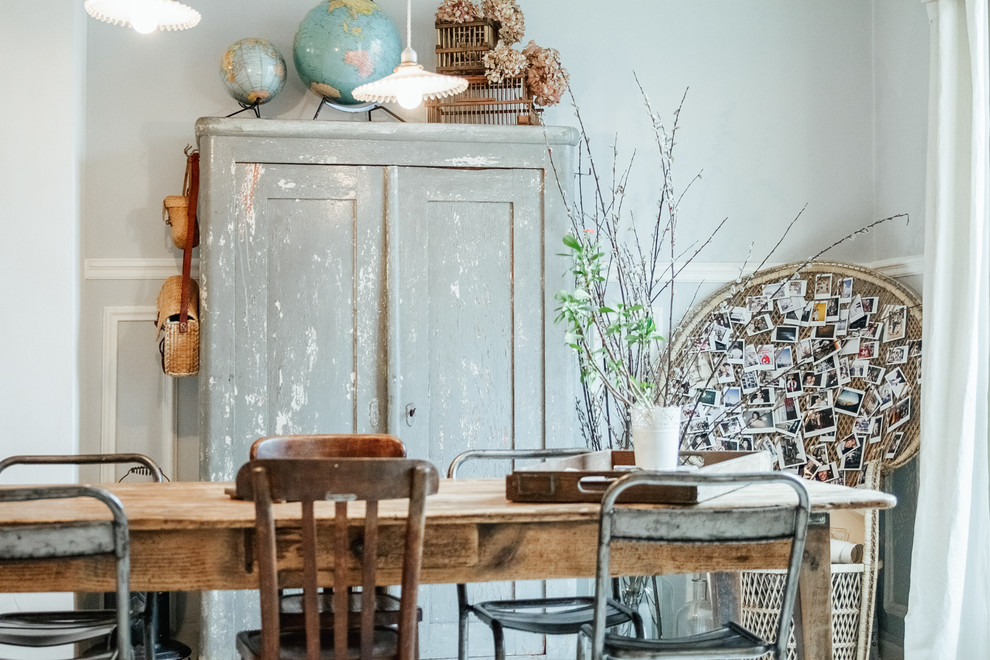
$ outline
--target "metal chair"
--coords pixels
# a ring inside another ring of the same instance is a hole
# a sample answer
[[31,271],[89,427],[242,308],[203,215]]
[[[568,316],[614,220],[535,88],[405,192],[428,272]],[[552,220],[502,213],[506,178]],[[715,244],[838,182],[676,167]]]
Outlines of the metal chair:
[[[105,628],[116,620],[117,609],[112,602],[106,609],[47,612],[13,613],[0,615],[0,639],[10,634],[34,642],[27,646],[51,646],[46,637],[63,638],[66,627],[74,627],[80,636],[88,631],[95,637],[106,636]],[[168,660],[189,657],[191,651],[185,645],[167,638],[167,631],[160,631],[159,620],[160,597],[154,593],[136,593],[121,602],[129,603],[133,614],[140,614],[141,644],[136,648],[141,656],[146,656],[145,649],[154,649],[153,657]],[[159,465],[147,455],[135,453],[112,453],[106,454],[52,455],[15,455],[0,461],[0,473],[14,465],[82,465],[103,464],[134,465],[130,472],[139,472],[150,477],[153,482],[163,482],[164,475]]]
[[[716,660],[724,658],[760,658],[769,653],[777,660],[785,658],[803,553],[810,509],[807,491],[799,479],[782,473],[717,474],[641,472],[624,476],[609,487],[601,503],[594,615],[594,623],[582,627],[582,635],[591,639],[592,660],[606,658],[687,658]],[[666,639],[637,639],[607,631],[607,603],[605,595],[610,574],[611,543],[618,541],[625,543],[748,544],[789,540],[791,539],[789,561],[775,641],[766,641],[735,622],[729,621],[716,630],[696,635]],[[729,511],[701,507],[628,505],[615,502],[629,488],[676,486],[742,486],[765,483],[778,484],[791,488],[797,497],[790,497],[783,492],[779,503],[772,506]]]
[[[0,502],[25,502],[85,497],[98,500],[111,512],[112,520],[88,523],[54,524],[0,525],[0,562],[30,559],[48,559],[53,560],[94,556],[112,556],[116,563],[116,592],[119,602],[127,602],[129,595],[129,535],[127,519],[120,502],[114,495],[102,489],[86,486],[45,486],[47,487],[0,488]],[[126,608],[119,608],[108,619],[103,612],[89,613],[71,612],[62,619],[50,613],[24,614],[7,618],[0,625],[0,644],[34,648],[75,644],[95,644],[76,657],[80,660],[132,660],[130,613]],[[116,630],[116,649],[106,643]]]
[[[417,656],[416,604],[423,547],[426,496],[437,491],[439,479],[435,468],[425,461],[391,458],[337,458],[329,459],[257,459],[242,466],[237,476],[236,496],[254,500],[256,516],[254,542],[261,606],[261,629],[237,634],[237,649],[243,660],[274,660],[278,658],[338,659],[360,656],[364,660],[414,660]],[[378,543],[378,501],[384,499],[403,499],[408,501],[402,572],[402,591],[398,625],[394,627],[375,624],[374,602]],[[321,627],[317,607],[319,570],[332,572],[336,611],[346,610],[351,572],[360,576],[362,600],[359,626]],[[334,501],[332,567],[318,565],[315,501]],[[281,625],[279,585],[302,583],[305,626],[286,630]],[[292,543],[278,546],[272,501],[301,503],[301,531],[288,530]],[[364,502],[364,533],[356,540],[349,535],[348,503]]]
[[[492,630],[495,660],[504,660],[504,633],[505,629],[538,634],[557,635],[577,634],[583,625],[591,624],[594,599],[590,597],[561,597],[488,601],[469,603],[466,584],[457,584],[459,619],[458,659],[466,660],[468,652],[468,614],[473,614]],[[463,452],[454,458],[448,469],[448,478],[455,479],[464,464],[474,460],[505,460],[557,458],[589,453],[587,448],[560,448],[552,449],[490,450],[482,449]],[[643,620],[638,612],[624,605],[619,597],[619,580],[612,580],[612,597],[606,599],[606,619],[608,627],[632,623],[637,637],[644,637]]]

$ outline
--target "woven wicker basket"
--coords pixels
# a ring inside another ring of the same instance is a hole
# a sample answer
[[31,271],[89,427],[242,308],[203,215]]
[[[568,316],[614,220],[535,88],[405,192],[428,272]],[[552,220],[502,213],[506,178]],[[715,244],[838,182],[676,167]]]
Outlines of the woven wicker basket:
[[180,249],[185,248],[185,243],[188,224],[188,212],[189,200],[187,196],[183,195],[172,195],[165,197],[163,203],[163,221],[170,226],[172,239],[174,246]]
[[428,123],[438,123],[500,125],[540,125],[540,114],[526,88],[525,75],[516,76],[499,83],[490,83],[484,75],[466,77],[468,81],[468,88],[465,93],[453,98],[426,101]]
[[168,375],[177,377],[198,375],[200,365],[199,350],[199,294],[198,285],[195,280],[190,279],[189,307],[186,331],[182,332],[180,328],[179,319],[181,304],[181,293],[182,275],[168,277],[160,290],[157,302],[158,314],[156,321],[163,371]]
[[454,24],[436,23],[436,41],[437,73],[457,75],[483,74],[485,70],[483,55],[494,48],[498,39],[497,25],[488,19],[471,22]]

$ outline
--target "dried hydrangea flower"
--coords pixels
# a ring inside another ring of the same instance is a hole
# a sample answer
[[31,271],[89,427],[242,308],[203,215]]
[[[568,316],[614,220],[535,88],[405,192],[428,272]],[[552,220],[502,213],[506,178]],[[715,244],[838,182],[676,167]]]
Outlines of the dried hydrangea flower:
[[511,45],[520,41],[525,31],[525,22],[523,14],[515,0],[483,0],[482,9],[484,16],[499,23],[499,40],[507,45]]
[[541,47],[531,40],[522,52],[528,61],[527,87],[537,105],[548,106],[558,103],[569,85],[569,75],[562,65],[559,53],[556,49]]
[[439,23],[461,23],[470,22],[476,20],[481,17],[481,12],[477,6],[470,0],[444,0],[436,12],[436,21]]
[[503,42],[499,42],[494,49],[485,53],[483,59],[486,70],[486,76],[489,82],[496,84],[508,79],[521,75],[526,71],[527,59],[523,53],[514,49]]

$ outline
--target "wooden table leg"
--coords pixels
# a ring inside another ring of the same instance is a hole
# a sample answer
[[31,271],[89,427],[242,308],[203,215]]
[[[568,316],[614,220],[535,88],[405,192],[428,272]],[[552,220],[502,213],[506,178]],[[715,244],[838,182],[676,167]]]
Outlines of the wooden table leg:
[[818,513],[810,516],[799,584],[799,593],[794,612],[796,649],[798,658],[808,660],[823,660],[832,658],[831,572],[830,563],[830,527],[828,514]]

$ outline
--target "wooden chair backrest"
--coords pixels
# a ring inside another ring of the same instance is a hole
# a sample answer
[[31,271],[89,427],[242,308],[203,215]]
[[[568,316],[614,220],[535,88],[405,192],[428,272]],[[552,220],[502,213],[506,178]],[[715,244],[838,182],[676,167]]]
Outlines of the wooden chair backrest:
[[264,437],[257,440],[250,447],[249,460],[268,458],[325,458],[342,457],[369,458],[373,457],[390,458],[404,458],[406,454],[405,447],[401,440],[394,436],[385,434],[313,434],[309,435],[292,435]]
[[[378,530],[378,501],[384,499],[408,499],[408,508],[405,535],[401,601],[398,628],[398,660],[413,660],[417,657],[416,612],[418,587],[423,548],[425,497],[437,491],[439,478],[435,467],[424,461],[396,458],[354,458],[312,459],[280,458],[254,460],[243,466],[238,476],[238,495],[256,501],[255,547],[259,573],[263,658],[278,658],[280,634],[279,589],[287,575],[299,569],[279,571],[280,560],[290,560],[291,547],[276,548],[275,518],[272,507],[274,501],[297,502],[301,505],[301,543],[296,548],[302,556],[302,577],[305,629],[308,659],[318,658],[320,650],[319,615],[317,601],[318,580],[316,502],[326,500],[334,501],[334,515],[332,519],[333,566],[323,568],[333,573],[334,612],[348,611],[348,586],[359,581],[348,575],[352,548],[348,526],[348,502],[363,502],[365,506],[363,533],[359,544],[363,549],[358,564],[362,594],[360,625],[361,660],[372,659]],[[335,658],[348,658],[348,626],[335,626],[334,631]]]

